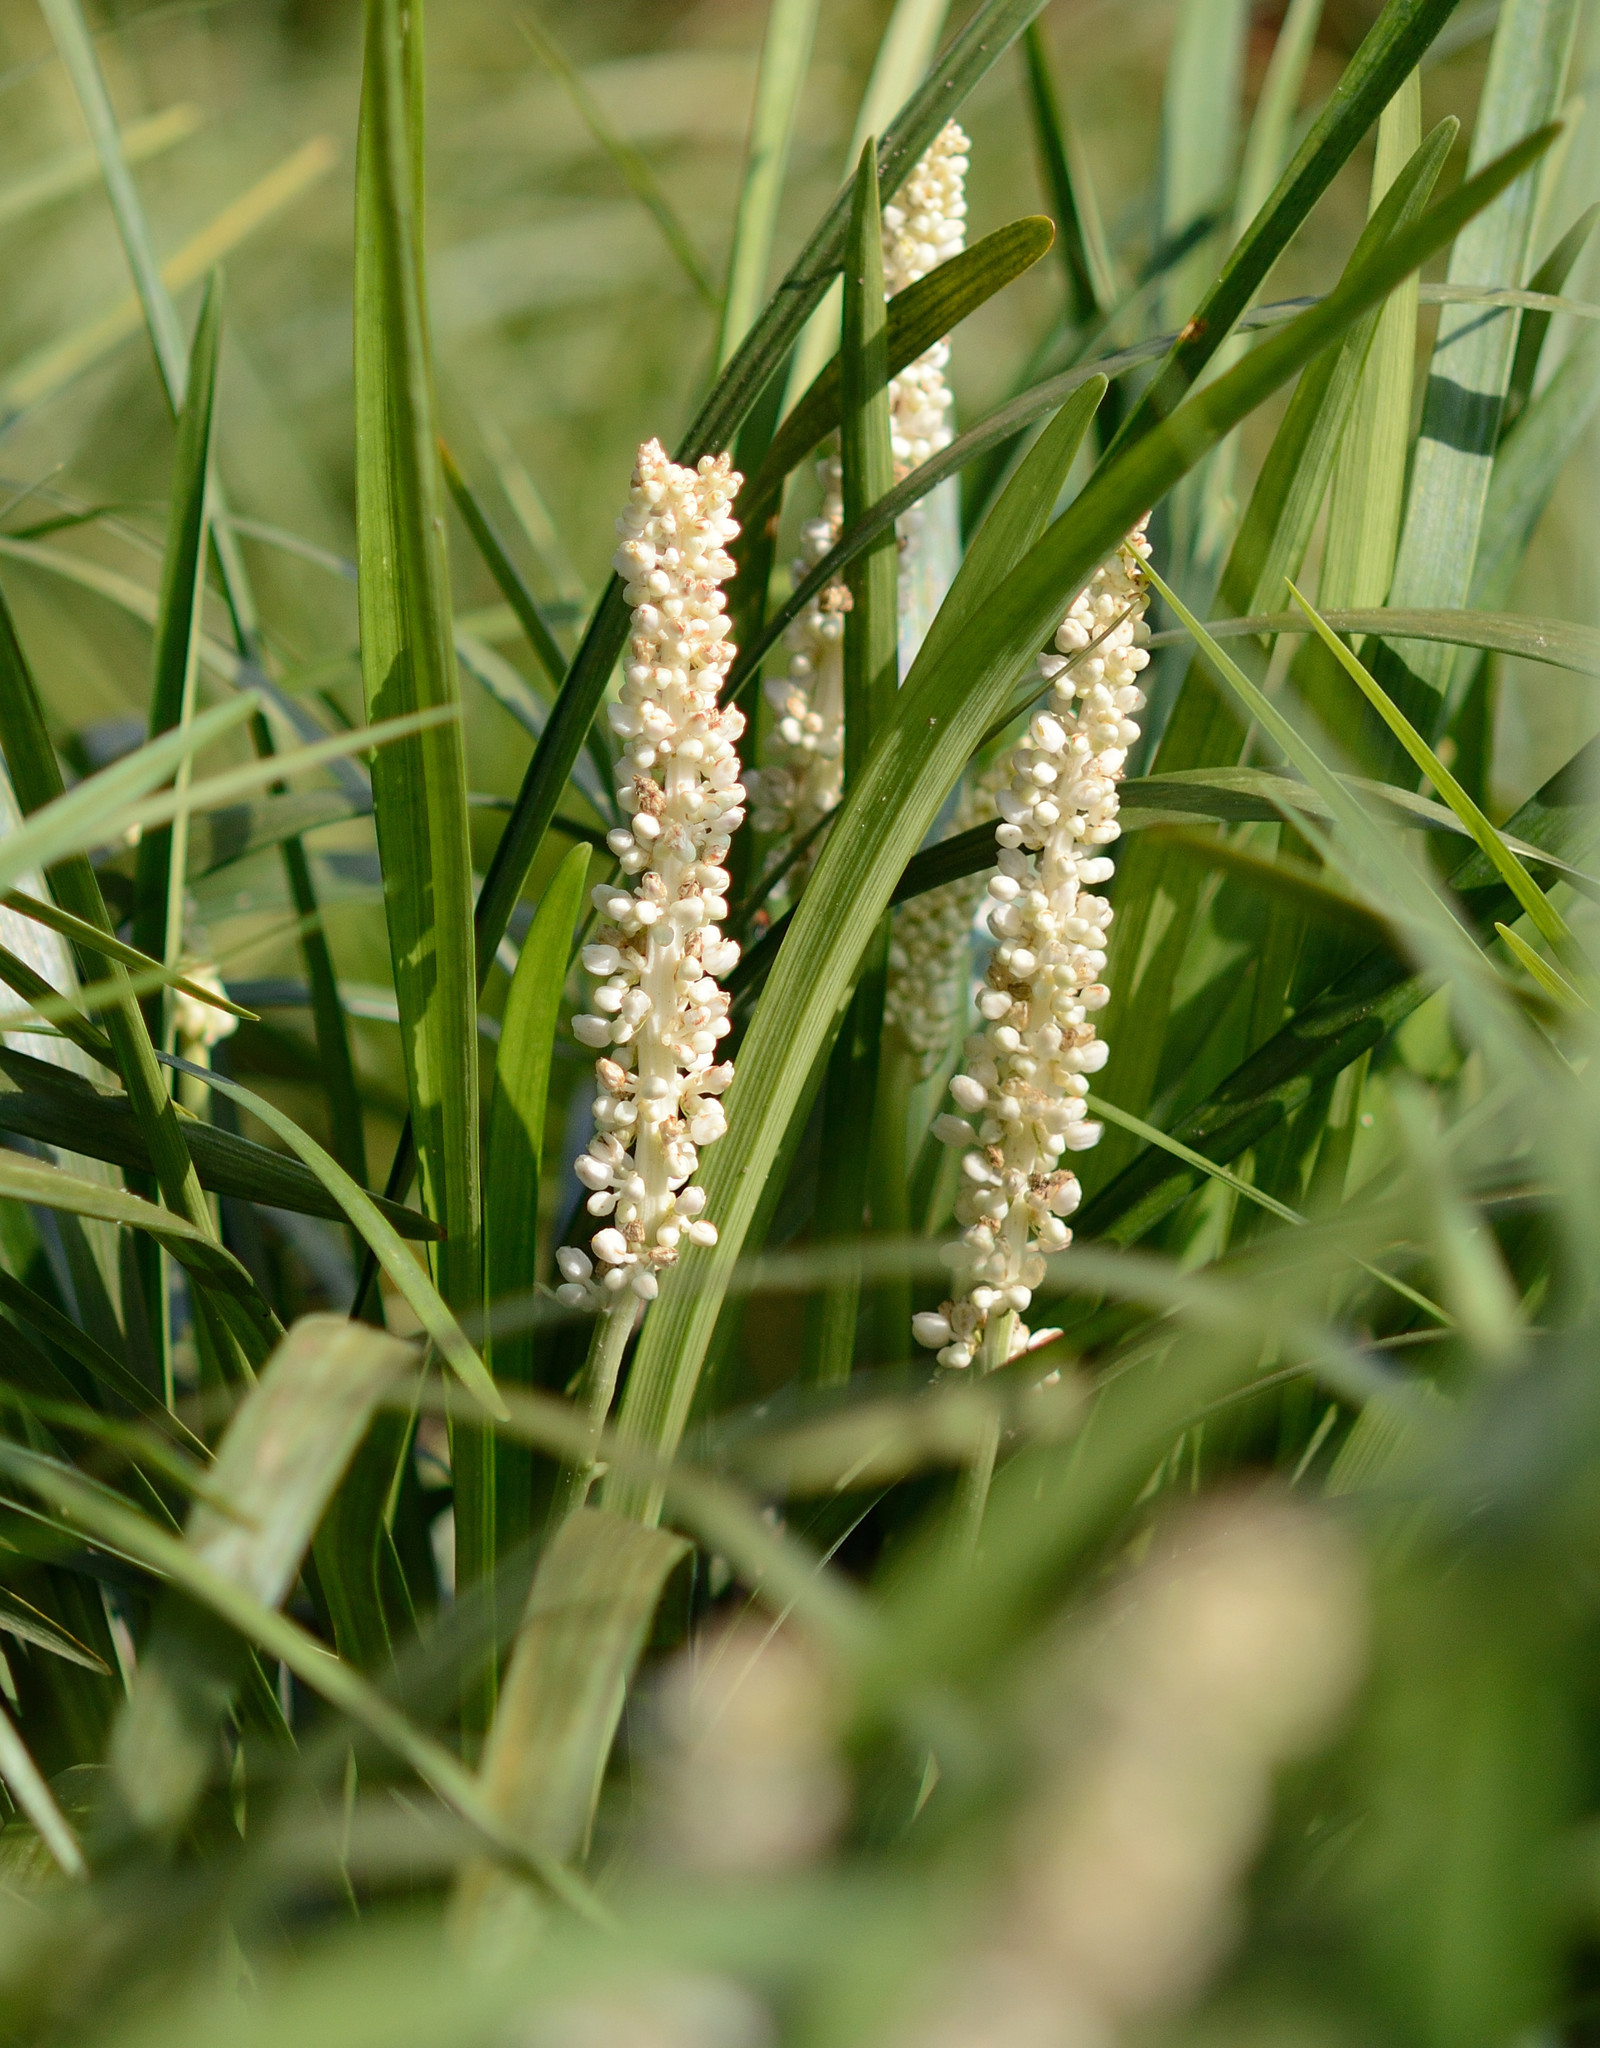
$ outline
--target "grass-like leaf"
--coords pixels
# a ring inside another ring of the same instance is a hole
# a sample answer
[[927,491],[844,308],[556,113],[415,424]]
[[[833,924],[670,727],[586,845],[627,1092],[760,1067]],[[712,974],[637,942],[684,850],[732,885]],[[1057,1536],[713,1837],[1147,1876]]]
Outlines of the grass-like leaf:
[[1354,654],[1290,581],[1290,593],[1336,661],[1391,730],[1422,774],[1433,783],[1443,800],[1468,831],[1545,940],[1563,954],[1570,954],[1576,945],[1570,929],[1489,820],[1431,748],[1384,692]]
[[[290,1329],[230,1422],[208,1476],[207,1496],[190,1511],[183,1547],[203,1570],[272,1611],[288,1596],[325,1509],[381,1398],[413,1362],[412,1348],[383,1333],[338,1317],[307,1317]],[[187,1820],[215,1764],[216,1729],[242,1676],[248,1651],[240,1639],[217,1628],[183,1596],[168,1596],[159,1608],[113,1737],[111,1759],[116,1796],[125,1816],[140,1832],[168,1839]]]

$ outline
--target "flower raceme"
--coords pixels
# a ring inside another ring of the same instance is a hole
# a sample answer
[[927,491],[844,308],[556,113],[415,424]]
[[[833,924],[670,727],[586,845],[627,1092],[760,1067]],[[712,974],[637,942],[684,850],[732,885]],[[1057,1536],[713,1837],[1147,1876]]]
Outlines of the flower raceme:
[[1066,1222],[1082,1198],[1079,1182],[1059,1164],[1062,1154],[1092,1148],[1103,1128],[1087,1117],[1088,1076],[1105,1066],[1108,1050],[1089,1019],[1109,1000],[1102,980],[1111,907],[1092,888],[1110,877],[1114,863],[1100,851],[1119,836],[1117,787],[1145,699],[1136,679],[1148,662],[1142,616],[1149,598],[1142,566],[1150,551],[1141,523],[1071,605],[1039,667],[1052,693],[1009,758],[1010,778],[996,796],[998,864],[988,883],[990,932],[996,941],[977,1003],[983,1029],[965,1041],[963,1068],[949,1088],[959,1111],[936,1119],[934,1135],[963,1153],[956,1219],[964,1231],[943,1255],[953,1269],[952,1297],[936,1312],[914,1317],[913,1335],[948,1367],[967,1367],[988,1339],[987,1366],[1027,1349],[1028,1332],[1020,1320],[1045,1272],[1045,1256],[1071,1242]]
[[572,1246],[560,1250],[560,1299],[595,1308],[656,1295],[659,1271],[676,1263],[682,1245],[715,1243],[702,1189],[692,1184],[700,1150],[727,1130],[720,1097],[733,1078],[732,1064],[715,1058],[728,1032],[729,997],[718,984],[739,959],[739,946],[721,933],[730,878],[723,864],[745,812],[737,744],[746,723],[740,710],[717,701],[734,655],[719,587],[735,570],[726,546],[739,532],[730,510],[741,480],[726,454],[681,467],[653,440],[641,446],[614,561],[634,616],[619,695],[607,714],[623,748],[618,774],[619,800],[631,823],[607,836],[629,887],[603,882],[591,895],[601,920],[581,957],[596,982],[592,1010],[572,1019],[579,1041],[604,1053],[596,1062],[595,1135],[575,1163],[591,1215],[606,1220],[592,1240],[593,1259]]
[[[837,806],[842,794],[844,746],[843,632],[851,597],[842,579],[822,589],[787,630],[787,673],[769,679],[764,691],[775,716],[756,790],[758,830],[806,835]],[[882,241],[886,295],[892,297],[959,252],[964,244],[969,140],[955,122],[949,122],[883,212]],[[892,450],[897,483],[950,442],[950,396],[945,377],[950,345],[942,339],[896,373],[889,385]],[[830,552],[843,530],[842,471],[837,451],[829,451],[817,464],[823,502],[817,515],[802,526],[793,572],[797,584]],[[902,553],[916,546],[922,510],[919,504],[896,522]]]

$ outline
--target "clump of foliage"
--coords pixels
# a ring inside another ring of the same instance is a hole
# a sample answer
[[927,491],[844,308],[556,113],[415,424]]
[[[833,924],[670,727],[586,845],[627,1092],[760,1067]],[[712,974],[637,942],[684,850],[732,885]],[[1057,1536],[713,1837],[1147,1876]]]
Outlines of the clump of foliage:
[[[716,366],[679,365],[689,427],[615,478],[615,572],[587,609],[509,450],[493,486],[442,428],[425,244],[422,10],[365,0],[355,226],[353,503],[359,654],[252,576],[269,549],[313,579],[342,564],[231,496],[223,281],[182,322],[129,166],[186,128],[118,127],[80,0],[41,0],[124,250],[173,431],[164,538],[141,585],[76,545],[125,516],[36,482],[6,506],[0,610],[0,979],[12,994],[0,1056],[0,2018],[17,2044],[856,2044],[1385,2041],[1437,2048],[1586,2035],[1593,1993],[1597,1178],[1592,743],[1514,799],[1494,745],[1503,665],[1600,675],[1593,630],[1504,608],[1600,391],[1558,141],[1580,0],[1502,0],[1464,165],[1453,118],[1422,132],[1422,72],[1455,29],[1451,0],[1389,0],[1301,122],[1321,6],[1291,0],[1234,170],[1216,110],[1238,105],[1248,6],[1183,0],[1165,93],[1162,234],[1110,248],[1034,0],[978,0],[936,51],[944,8],[894,7],[844,186],[766,293],[817,0],[771,0],[723,285],[652,168],[541,28],[527,31],[704,306]],[[112,744],[47,659],[84,586],[151,626],[138,739]],[[965,322],[1029,274],[1055,276],[1053,325],[998,406],[962,423],[949,400]],[[965,103],[980,86],[1031,124],[1049,217],[967,221]],[[1334,179],[1376,138],[1367,221],[1314,297],[1265,299]],[[13,423],[74,384],[117,335],[103,327],[45,348],[5,382]],[[516,796],[477,790],[469,707],[481,688],[524,733]],[[231,927],[269,900],[275,980],[236,972]],[[469,614],[451,593],[466,564],[500,602]],[[1442,306],[1413,406],[1419,304]]]

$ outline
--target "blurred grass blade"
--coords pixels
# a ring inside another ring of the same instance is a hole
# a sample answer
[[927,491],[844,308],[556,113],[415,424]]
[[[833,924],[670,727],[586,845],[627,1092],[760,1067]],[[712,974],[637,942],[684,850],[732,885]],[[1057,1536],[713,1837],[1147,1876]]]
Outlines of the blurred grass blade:
[[[1162,100],[1159,220],[1161,236],[1171,239],[1200,216],[1225,215],[1236,172],[1245,50],[1250,11],[1244,0],[1178,0]],[[1162,286],[1163,325],[1175,326],[1187,316],[1200,280],[1212,272],[1209,238],[1196,244],[1168,273]]]
[[[667,1579],[690,1548],[685,1539],[585,1506],[568,1515],[544,1552],[531,1588],[480,1769],[484,1799],[506,1830],[542,1856],[565,1864],[581,1852],[630,1679],[641,1653]],[[499,1953],[519,1930],[525,1893],[505,1874],[478,1860],[462,1876],[456,1904],[457,1919],[474,1940]]]
[[1323,14],[1323,0],[1291,0],[1279,25],[1245,141],[1234,203],[1233,235],[1236,240],[1246,231],[1278,181],[1289,155],[1289,144],[1309,65],[1314,51]]
[[1570,929],[1489,820],[1431,748],[1291,581],[1290,594],[1315,628],[1319,638],[1403,746],[1412,760],[1473,838],[1539,932],[1553,948],[1569,956],[1576,944]]
[[722,311],[717,351],[717,369],[724,366],[760,310],[788,164],[797,108],[809,65],[820,0],[769,0]]
[[[1545,130],[1391,238],[1357,273],[1212,385],[1200,389],[1165,425],[1107,457],[1077,500],[933,658],[920,657],[899,693],[895,713],[827,839],[744,1045],[729,1100],[730,1132],[712,1154],[704,1179],[719,1241],[678,1276],[646,1320],[620,1414],[623,1437],[670,1453],[678,1442],[731,1270],[787,1121],[856,969],[862,946],[890,901],[895,883],[961,773],[1074,594],[1144,511],[1235,423],[1407,275],[1542,152],[1552,137]],[[653,1519],[659,1497],[612,1481],[606,1503]]]
[[628,188],[651,215],[676,262],[704,305],[716,313],[722,302],[701,256],[648,159],[614,129],[580,75],[532,13],[523,12],[516,17],[518,28],[562,87],[596,141]]
[[[533,1331],[494,1334],[494,1303],[526,1292],[538,1269],[539,1199],[552,1057],[574,934],[584,914],[590,851],[581,844],[568,852],[550,883],[524,941],[506,1001],[488,1118],[483,1189],[485,1292],[490,1318],[484,1360],[497,1382],[532,1383],[538,1347]],[[516,1447],[501,1445],[496,1491],[500,1549],[505,1555],[530,1533],[531,1496],[527,1454]]]
[[1073,323],[1081,329],[1106,316],[1117,296],[1088,168],[1057,98],[1046,45],[1037,20],[1026,29],[1022,41],[1035,145],[1043,186],[1053,208],[1057,231],[1057,249],[1066,277],[1069,309]]
[[31,1823],[64,1875],[76,1880],[88,1877],[88,1867],[76,1835],[61,1811],[53,1793],[4,1707],[0,1707],[0,1776],[21,1814]]
[[[169,299],[210,274],[227,256],[260,227],[323,180],[338,165],[339,149],[330,137],[320,135],[296,149],[273,170],[237,198],[161,266],[155,275]],[[92,322],[37,350],[0,375],[0,430],[46,403],[147,324],[142,298],[132,294]],[[185,356],[180,342],[177,360],[181,368]],[[181,400],[181,379],[176,388]]]
[[[52,203],[94,184],[100,176],[100,157],[93,148],[77,148],[59,154],[0,189],[0,227],[7,226]],[[202,110],[191,101],[178,102],[121,130],[118,139],[121,155],[129,166],[151,159],[193,136],[202,125]]]
[[1503,922],[1496,921],[1495,932],[1534,981],[1564,1009],[1574,1014],[1594,1014],[1594,1005],[1557,967],[1543,959],[1515,930]]
[[473,1776],[452,1752],[421,1730],[380,1693],[289,1618],[261,1604],[250,1591],[218,1573],[188,1545],[63,1465],[0,1439],[0,1468],[85,1531],[172,1583],[269,1656],[283,1662],[308,1689],[384,1744],[514,1865],[531,1869],[560,1899],[590,1919],[606,1917],[581,1884],[567,1872],[533,1857],[505,1834],[483,1800]]
[[[154,632],[147,732],[150,739],[193,723],[200,629],[205,597],[212,428],[222,321],[221,283],[214,277],[207,288],[188,361],[177,428],[159,600]],[[137,854],[131,930],[134,947],[142,954],[170,968],[182,952],[182,907],[187,858],[186,815],[180,812],[177,824],[157,827],[141,836]],[[190,763],[179,763],[177,787],[187,788]]]
[[181,1060],[169,1060],[171,1066],[198,1079],[251,1112],[292,1149],[331,1194],[372,1252],[433,1343],[478,1403],[494,1416],[505,1412],[493,1382],[446,1303],[371,1197],[294,1121],[256,1093],[220,1075]]
[[[229,1424],[208,1476],[208,1497],[194,1506],[184,1532],[183,1545],[204,1569],[270,1610],[282,1606],[292,1588],[324,1512],[381,1399],[414,1361],[410,1345],[341,1317],[305,1317],[289,1331]],[[111,1762],[118,1801],[139,1831],[167,1838],[185,1823],[215,1766],[217,1728],[244,1671],[246,1646],[178,1594],[168,1594],[158,1609],[112,1743]]]
[[[434,427],[421,220],[423,82],[420,11],[393,0],[367,0],[358,189],[356,332],[358,556],[363,678],[368,707],[376,716],[458,708],[442,487]],[[480,1294],[476,985],[472,948],[472,867],[462,732],[455,716],[378,755],[373,774],[375,818],[385,881],[385,905],[424,1208],[448,1233],[435,1261],[441,1295],[459,1310],[475,1309]],[[485,1569],[493,1501],[461,1470],[458,1533],[464,1582]],[[487,1379],[475,1357],[451,1345],[480,1392]]]
[[[1433,607],[1465,604],[1471,589],[1483,515],[1517,340],[1518,314],[1446,307],[1440,317],[1391,592],[1397,606]],[[1578,11],[1576,0],[1503,0],[1473,134],[1468,170],[1473,172],[1554,115],[1561,101]],[[1448,274],[1451,285],[1519,284],[1525,273],[1539,180],[1528,174],[1462,232],[1452,251]],[[1455,665],[1452,649],[1437,646],[1412,650],[1406,661],[1380,664],[1388,693],[1426,739],[1438,736]]]

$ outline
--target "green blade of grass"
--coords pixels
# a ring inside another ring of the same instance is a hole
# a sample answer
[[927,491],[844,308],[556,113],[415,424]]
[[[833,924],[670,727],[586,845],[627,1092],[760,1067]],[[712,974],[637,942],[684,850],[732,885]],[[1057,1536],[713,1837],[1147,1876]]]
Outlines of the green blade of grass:
[[[1437,640],[1460,646],[1502,653],[1588,675],[1600,675],[1600,631],[1562,621],[1467,609],[1407,610],[1396,608],[1329,609],[1323,611],[1324,620],[1338,633],[1401,640]],[[1300,632],[1305,621],[1291,611],[1207,621],[1207,631],[1218,640]],[[1152,634],[1149,644],[1154,648],[1186,637],[1179,628]]]
[[[147,730],[150,739],[193,722],[209,524],[207,499],[216,383],[221,337],[221,291],[215,278],[208,287],[189,356],[179,415],[153,647]],[[187,863],[186,813],[175,824],[156,827],[141,837],[137,854],[132,926],[133,944],[140,953],[172,967],[182,948],[182,895]],[[152,1036],[161,1038],[159,998],[153,1003]],[[188,763],[181,763],[177,777],[179,788],[188,784]]]
[[[1349,607],[1380,605],[1388,593],[1399,535],[1412,417],[1412,391],[1416,350],[1417,286],[1412,280],[1401,286],[1382,310],[1365,369],[1340,446],[1333,476],[1319,592],[1324,605]],[[1384,110],[1379,123],[1369,212],[1374,212],[1421,141],[1421,74],[1413,72]]]
[[1081,153],[1057,98],[1043,35],[1037,20],[1025,30],[1022,42],[1035,147],[1044,188],[1052,206],[1057,227],[1057,249],[1065,274],[1071,320],[1080,329],[1105,318],[1117,296],[1094,194]]
[[[1516,346],[1518,319],[1512,310],[1490,316],[1467,305],[1441,314],[1390,596],[1398,606],[1462,605],[1471,589],[1486,498]],[[1576,0],[1507,0],[1500,14],[1469,155],[1470,171],[1554,116],[1560,104],[1577,14]],[[1448,269],[1451,284],[1478,285],[1520,281],[1525,272],[1538,183],[1531,174],[1519,181],[1457,239]],[[1427,739],[1437,737],[1455,665],[1452,650],[1437,646],[1416,649],[1402,666],[1394,657],[1380,665],[1387,692]],[[1404,760],[1391,743],[1375,759]]]
[[1372,677],[1354,653],[1338,637],[1291,581],[1288,585],[1292,598],[1310,621],[1323,644],[1404,747],[1408,755],[1473,838],[1539,932],[1554,949],[1569,956],[1576,946],[1571,930],[1488,819],[1430,747]]
[[[1238,1158],[1304,1105],[1314,1085],[1352,1065],[1415,1012],[1437,985],[1431,977],[1413,973],[1385,948],[1365,955],[1303,1006],[1272,1039],[1249,1057],[1182,1118],[1174,1133],[1218,1162]],[[1196,1185],[1191,1171],[1146,1152],[1087,1202],[1075,1223],[1081,1237],[1128,1245],[1150,1232]],[[1582,861],[1600,841],[1600,811],[1591,797],[1600,754],[1592,743],[1546,783],[1510,820],[1522,842],[1571,861]],[[1475,849],[1449,876],[1450,887],[1482,932],[1516,907],[1483,854]]]
[[[0,1092],[0,1128],[149,1175],[150,1154],[127,1096],[105,1092],[81,1077],[12,1049],[0,1047],[0,1067],[12,1085]],[[179,1119],[202,1186],[208,1191],[303,1214],[344,1221],[345,1212],[314,1174],[292,1160],[236,1133],[189,1118]],[[389,1223],[403,1236],[418,1241],[433,1241],[439,1228],[417,1212],[370,1197]]]
[[[989,299],[1037,263],[1053,244],[1055,225],[1043,216],[1026,216],[990,233],[900,292],[888,302],[884,345],[888,376],[897,373]],[[746,506],[761,506],[779,490],[783,479],[825,436],[840,426],[842,406],[842,365],[838,353],[830,358],[783,421],[745,495]]]
[[1594,1006],[1570,980],[1551,963],[1546,961],[1512,928],[1502,921],[1496,921],[1495,932],[1514,957],[1536,983],[1564,1009],[1575,1014],[1593,1014]]
[[[435,427],[421,213],[423,60],[421,10],[393,0],[367,0],[358,173],[356,332],[358,582],[364,691],[378,714],[458,706],[442,482]],[[458,1312],[473,1312],[481,1297],[477,1050],[472,868],[463,737],[455,718],[377,757],[373,787],[387,921],[423,1207],[446,1231],[433,1260],[440,1297]],[[464,1426],[454,1452],[459,1575],[463,1586],[492,1571],[495,1555],[492,1438]],[[492,1384],[451,1316],[445,1324],[431,1305],[426,1328],[492,1412],[499,1412]],[[394,1276],[393,1256],[412,1262],[346,1175],[333,1184],[353,1222]],[[413,1263],[407,1287],[425,1286]],[[326,1175],[332,1162],[306,1160]]]
[[1123,428],[1123,438],[1135,438],[1169,415],[1231,332],[1295,232],[1448,19],[1455,0],[1388,0],[1299,149],[1209,288]]
[[370,1195],[356,1185],[331,1156],[283,1112],[253,1091],[210,1071],[173,1058],[166,1063],[224,1095],[255,1116],[296,1154],[332,1195],[352,1225],[372,1251],[432,1342],[476,1401],[491,1415],[502,1416],[505,1409],[490,1377],[439,1289],[435,1288]]
[[[410,1345],[341,1317],[305,1317],[289,1331],[228,1425],[209,1473],[207,1495],[190,1513],[182,1545],[204,1568],[269,1609],[279,1609],[290,1592],[326,1508],[381,1399],[414,1362]],[[217,1627],[182,1594],[169,1593],[160,1604],[139,1658],[137,1673],[114,1732],[110,1755],[114,1797],[137,1832],[169,1840],[187,1821],[215,1766],[216,1732],[243,1675],[248,1651],[241,1639]]]
[[244,1304],[274,1339],[278,1333],[270,1311],[263,1304],[246,1269],[225,1250],[207,1229],[126,1191],[78,1178],[48,1164],[0,1151],[0,1193],[10,1199],[126,1226],[149,1234],[200,1282]]
[[447,445],[440,441],[440,455],[444,477],[461,517],[504,599],[509,604],[531,648],[553,685],[559,687],[566,670],[566,659],[536,597],[527,586],[466,481]]
[[[1516,351],[1508,381],[1502,421],[1502,438],[1516,423],[1530,400],[1553,313],[1560,309],[1554,306],[1525,311],[1519,325]],[[1584,211],[1529,279],[1529,297],[1554,297],[1559,295],[1589,240],[1600,214],[1599,202]]]
[[[546,891],[522,947],[506,1001],[488,1118],[483,1192],[485,1293],[490,1313],[484,1358],[497,1382],[532,1383],[538,1346],[531,1330],[495,1335],[492,1312],[495,1302],[525,1292],[538,1267],[539,1198],[551,1064],[574,933],[583,914],[591,852],[583,844],[569,850]],[[505,1554],[530,1534],[531,1481],[526,1454],[504,1447],[496,1491],[500,1547]]]
[[173,972],[148,956],[68,912],[19,890],[9,889],[0,894],[0,905],[72,940],[76,946],[110,960],[118,961],[134,970],[159,973],[168,985],[203,1005],[248,1021],[256,1021],[253,1013],[230,1000],[225,994]]

